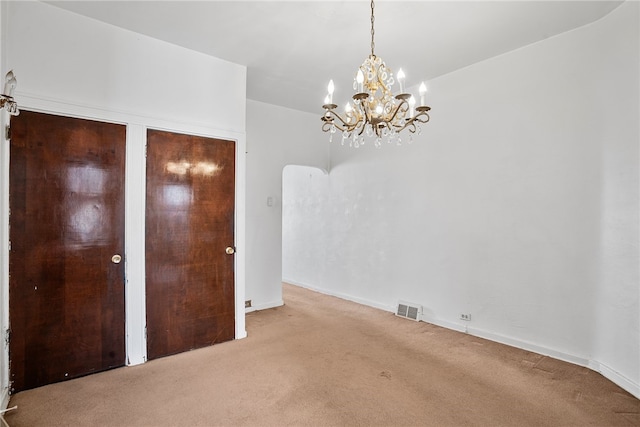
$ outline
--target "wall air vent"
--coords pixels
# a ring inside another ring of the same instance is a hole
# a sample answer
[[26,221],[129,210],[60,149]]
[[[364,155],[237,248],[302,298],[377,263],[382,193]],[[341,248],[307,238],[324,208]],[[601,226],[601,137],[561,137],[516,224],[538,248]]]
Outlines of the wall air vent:
[[422,307],[419,305],[413,303],[409,303],[400,301],[397,306],[396,315],[400,317],[406,318],[411,320],[420,321],[419,317],[422,311]]

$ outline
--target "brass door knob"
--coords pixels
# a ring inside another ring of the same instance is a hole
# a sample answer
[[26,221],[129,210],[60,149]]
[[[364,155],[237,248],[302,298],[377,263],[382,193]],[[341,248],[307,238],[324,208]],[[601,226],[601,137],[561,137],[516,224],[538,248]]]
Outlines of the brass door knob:
[[112,263],[117,264],[119,264],[120,263],[122,259],[121,255],[117,254],[114,254],[111,259]]
[[231,255],[235,253],[235,249],[236,248],[228,246],[230,247],[227,247],[225,251],[227,253],[225,254]]

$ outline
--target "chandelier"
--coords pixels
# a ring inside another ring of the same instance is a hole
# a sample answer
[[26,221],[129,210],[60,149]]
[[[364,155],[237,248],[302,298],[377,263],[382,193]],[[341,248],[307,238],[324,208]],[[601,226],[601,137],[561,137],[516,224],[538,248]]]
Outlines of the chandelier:
[[328,94],[323,105],[324,113],[321,119],[323,121],[322,130],[330,133],[330,142],[338,131],[342,131],[342,144],[348,141],[350,146],[357,147],[365,143],[365,136],[375,139],[374,145],[379,148],[384,140],[389,143],[401,143],[400,131],[409,129],[409,142],[411,142],[413,133],[420,132],[419,124],[429,122],[429,107],[425,105],[425,95],[427,90],[423,81],[419,87],[420,103],[416,107],[416,100],[411,94],[405,93],[404,81],[405,75],[401,68],[397,74],[399,93],[395,95],[392,94],[391,88],[395,81],[392,70],[386,66],[383,60],[374,54],[374,20],[374,1],[371,0],[371,53],[359,68],[354,79],[353,88],[356,92],[352,97],[353,101],[347,102],[343,116],[336,112],[337,105],[333,103],[334,82],[330,80],[328,87]]
[[0,96],[0,109],[4,109],[11,115],[17,116],[19,113],[18,106],[13,97],[13,93],[17,84],[17,81],[14,75],[13,71],[9,71],[5,77],[5,83],[4,87],[3,92]]

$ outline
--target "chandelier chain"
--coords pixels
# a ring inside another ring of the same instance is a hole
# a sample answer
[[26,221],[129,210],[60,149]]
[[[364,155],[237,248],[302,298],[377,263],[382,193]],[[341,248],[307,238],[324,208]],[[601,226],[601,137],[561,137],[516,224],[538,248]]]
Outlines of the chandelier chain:
[[375,57],[374,50],[375,45],[374,38],[375,33],[374,26],[374,20],[375,22],[374,13],[374,1],[372,0],[371,3],[371,55]]

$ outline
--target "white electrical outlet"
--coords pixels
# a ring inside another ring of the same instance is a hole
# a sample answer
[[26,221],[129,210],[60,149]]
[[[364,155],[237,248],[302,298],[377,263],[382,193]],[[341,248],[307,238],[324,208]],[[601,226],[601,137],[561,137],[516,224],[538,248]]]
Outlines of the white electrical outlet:
[[460,319],[466,321],[470,321],[471,319],[471,315],[469,314],[460,314]]

